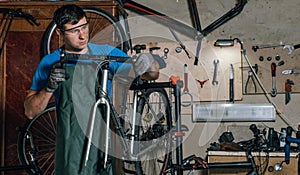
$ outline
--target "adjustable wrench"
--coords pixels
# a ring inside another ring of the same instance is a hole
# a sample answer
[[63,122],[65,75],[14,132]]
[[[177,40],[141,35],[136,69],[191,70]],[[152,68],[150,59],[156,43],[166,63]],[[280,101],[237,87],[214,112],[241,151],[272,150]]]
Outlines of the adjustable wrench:
[[271,96],[274,97],[277,95],[276,82],[276,63],[273,62],[271,65],[271,69],[272,79],[272,85]]
[[214,73],[212,83],[212,85],[218,85],[217,77],[218,69],[219,60],[217,59],[215,60],[214,60],[213,64],[214,62]]

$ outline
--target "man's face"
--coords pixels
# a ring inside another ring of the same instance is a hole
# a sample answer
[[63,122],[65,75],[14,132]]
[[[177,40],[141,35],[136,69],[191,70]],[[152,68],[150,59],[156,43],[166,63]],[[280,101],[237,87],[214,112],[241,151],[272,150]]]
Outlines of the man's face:
[[83,54],[87,52],[88,48],[87,49],[87,45],[89,38],[89,28],[88,23],[85,17],[84,17],[76,24],[75,25],[68,23],[64,25],[64,29],[62,33],[64,40],[66,52],[67,51],[71,53]]

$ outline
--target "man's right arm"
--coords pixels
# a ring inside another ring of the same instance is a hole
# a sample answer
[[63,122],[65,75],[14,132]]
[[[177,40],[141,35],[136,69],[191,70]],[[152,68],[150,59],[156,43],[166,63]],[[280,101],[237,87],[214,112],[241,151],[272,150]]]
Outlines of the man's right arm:
[[40,91],[29,90],[24,102],[25,114],[27,118],[32,119],[46,108],[47,105],[53,94],[52,92],[48,92],[44,89],[43,89]]

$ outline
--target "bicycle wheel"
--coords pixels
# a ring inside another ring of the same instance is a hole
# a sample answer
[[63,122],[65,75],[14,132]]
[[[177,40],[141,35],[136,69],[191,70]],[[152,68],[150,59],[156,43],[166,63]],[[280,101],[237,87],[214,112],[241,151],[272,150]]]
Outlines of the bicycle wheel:
[[[32,120],[27,119],[19,132],[17,144],[19,160],[22,165],[29,165],[31,158],[29,152],[31,149],[30,141],[28,137],[28,132],[31,132],[34,144],[37,149],[38,153],[35,157],[37,159],[39,166],[43,173],[43,175],[54,175],[54,161],[55,149],[56,127],[56,109],[54,103],[50,103],[45,110],[38,115]],[[34,174],[34,170],[28,170],[27,173],[30,174]]]
[[136,139],[136,143],[135,150],[138,156],[138,160],[135,164],[135,168],[138,174],[160,174],[162,167],[169,157],[170,147],[171,142],[170,131],[173,125],[174,119],[172,119],[170,103],[165,89],[147,89],[140,97],[138,104],[137,112],[140,116],[137,117],[137,126],[135,131],[138,136]]
[[[117,47],[125,52],[128,50],[126,44],[124,31],[121,25],[119,24],[117,19],[105,10],[93,7],[82,7],[85,12],[86,12],[87,20],[89,23],[89,30],[90,42],[97,44],[108,44]],[[41,57],[42,57],[50,53],[56,49],[62,46],[63,42],[62,38],[59,38],[55,31],[56,25],[53,20],[48,26],[43,36],[41,44]]]

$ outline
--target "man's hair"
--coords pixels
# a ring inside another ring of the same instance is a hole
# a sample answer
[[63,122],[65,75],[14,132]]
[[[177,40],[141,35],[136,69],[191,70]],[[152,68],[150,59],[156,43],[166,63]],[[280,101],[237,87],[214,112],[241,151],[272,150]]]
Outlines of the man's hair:
[[86,15],[82,8],[76,5],[63,5],[63,6],[57,9],[54,14],[53,20],[54,20],[56,24],[59,29],[63,29],[63,25],[67,24],[68,23],[72,24],[76,24],[84,17],[86,17]]

